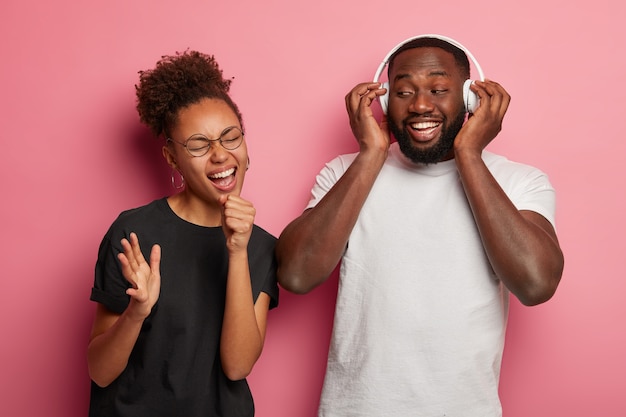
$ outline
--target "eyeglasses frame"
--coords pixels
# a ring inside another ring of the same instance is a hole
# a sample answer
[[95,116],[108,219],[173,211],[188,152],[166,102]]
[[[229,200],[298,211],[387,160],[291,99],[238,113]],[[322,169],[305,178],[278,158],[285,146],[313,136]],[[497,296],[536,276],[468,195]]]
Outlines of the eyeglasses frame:
[[[166,142],[173,142],[178,144],[184,147],[189,155],[193,157],[201,157],[207,154],[215,142],[219,142],[221,146],[225,149],[230,151],[235,150],[239,148],[243,142],[245,138],[245,132],[240,127],[236,126],[230,126],[225,128],[217,139],[210,139],[203,134],[199,133],[195,133],[190,136],[183,142],[178,141],[169,137],[166,140]],[[228,133],[234,129],[238,130],[240,133],[241,139],[239,143],[233,148],[228,148],[224,146],[223,140],[223,136]],[[207,142],[207,146],[202,148],[204,152],[201,154],[193,154],[188,147],[188,142],[192,139],[198,137],[198,136],[202,137]]]

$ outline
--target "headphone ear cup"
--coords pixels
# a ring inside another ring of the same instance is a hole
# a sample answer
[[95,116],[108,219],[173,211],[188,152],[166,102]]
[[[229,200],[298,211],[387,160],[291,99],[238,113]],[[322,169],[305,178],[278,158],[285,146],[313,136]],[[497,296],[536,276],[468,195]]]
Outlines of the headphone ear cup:
[[387,114],[388,109],[389,91],[389,83],[387,82],[383,82],[381,88],[385,88],[387,90],[385,94],[381,96],[379,96],[379,100],[380,104],[383,114]]
[[472,113],[478,108],[479,102],[479,98],[470,88],[474,80],[469,79],[464,82],[463,88],[463,98],[466,112]]

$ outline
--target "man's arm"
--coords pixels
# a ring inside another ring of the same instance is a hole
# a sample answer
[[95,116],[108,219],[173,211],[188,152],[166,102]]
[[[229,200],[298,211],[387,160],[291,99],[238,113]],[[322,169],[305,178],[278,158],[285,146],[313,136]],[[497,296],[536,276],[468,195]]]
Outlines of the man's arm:
[[276,249],[278,265],[278,280],[282,287],[290,291],[302,294],[308,292],[326,280],[338,263],[346,247],[349,236],[355,224],[361,209],[387,156],[389,145],[389,138],[385,120],[379,125],[372,113],[371,104],[375,97],[385,93],[378,83],[361,83],[349,92],[345,99],[352,130],[360,146],[360,151],[351,165],[338,181],[315,207],[307,210],[288,225],[280,235]]
[[510,291],[525,305],[535,305],[546,301],[552,297],[559,283],[563,270],[564,260],[554,228],[542,215],[531,211],[518,211],[487,168],[481,157],[482,150],[499,132],[510,98],[501,86],[491,81],[477,82],[474,88],[480,98],[480,107],[459,133],[455,141],[455,158],[460,177],[475,220],[487,255],[496,274]]

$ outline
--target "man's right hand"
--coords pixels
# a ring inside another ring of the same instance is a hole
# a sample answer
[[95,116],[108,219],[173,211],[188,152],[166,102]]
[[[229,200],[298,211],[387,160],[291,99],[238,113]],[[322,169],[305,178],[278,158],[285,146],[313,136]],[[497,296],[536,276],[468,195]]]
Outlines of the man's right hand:
[[380,83],[367,82],[358,84],[346,95],[345,99],[346,107],[352,131],[359,144],[361,152],[366,152],[370,150],[387,152],[390,142],[390,138],[387,126],[387,121],[384,115],[380,125],[375,118],[371,106],[376,97],[384,95],[387,90],[381,87]]

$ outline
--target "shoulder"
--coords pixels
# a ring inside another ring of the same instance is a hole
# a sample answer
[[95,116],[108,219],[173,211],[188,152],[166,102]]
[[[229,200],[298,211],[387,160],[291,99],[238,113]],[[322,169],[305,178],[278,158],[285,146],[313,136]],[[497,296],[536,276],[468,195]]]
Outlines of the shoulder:
[[148,216],[151,217],[156,214],[156,215],[163,216],[167,214],[166,210],[167,203],[165,198],[155,200],[145,205],[126,210],[121,212],[115,221],[116,223],[120,223],[131,222],[137,219],[144,219]]
[[496,179],[504,181],[506,180],[513,181],[531,181],[540,180],[548,182],[548,177],[543,171],[538,168],[531,165],[519,162],[513,161],[504,156],[485,151],[483,153],[483,160]]
[[113,238],[113,240],[118,240],[122,237],[128,236],[130,232],[141,233],[139,232],[153,231],[157,228],[163,227],[169,217],[168,210],[168,206],[165,198],[153,201],[143,206],[133,208],[121,212],[113,222],[109,228],[105,237]]
[[488,167],[491,168],[504,171],[521,172],[541,172],[541,170],[531,165],[511,160],[506,157],[505,156],[486,151],[483,151],[483,159]]
[[542,170],[530,165],[512,161],[502,156],[489,153],[484,153],[483,158],[492,174],[507,195],[511,200],[518,210],[525,210],[537,212],[547,219],[554,227],[555,223],[555,208],[556,192],[547,175]]
[[339,155],[324,164],[322,168],[316,176],[316,185],[325,190],[330,189],[347,170],[353,162],[358,154],[356,152],[351,154],[345,154]]
[[358,154],[359,153],[351,153],[349,154],[342,154],[335,157],[326,163],[324,168],[340,174],[346,171],[348,167],[352,164]]

